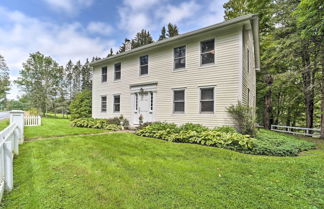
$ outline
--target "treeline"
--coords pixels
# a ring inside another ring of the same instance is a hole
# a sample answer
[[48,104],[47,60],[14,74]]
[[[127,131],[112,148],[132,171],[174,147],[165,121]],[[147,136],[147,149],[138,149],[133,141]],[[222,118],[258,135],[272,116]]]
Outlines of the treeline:
[[[21,89],[26,94],[14,103],[8,105],[20,105],[24,109],[34,108],[44,115],[49,112],[68,114],[69,112],[69,105],[75,96],[82,91],[87,90],[91,90],[92,84],[92,72],[88,58],[83,65],[80,60],[74,63],[70,60],[65,67],[59,65],[53,58],[44,55],[39,52],[37,52],[30,55],[26,62],[23,63],[23,68],[20,72],[20,75],[15,82]],[[93,58],[92,61],[96,60],[98,58]]]
[[279,0],[275,1],[269,0],[231,0],[224,4],[225,12],[225,19],[229,19],[243,15],[254,13],[259,14],[260,25],[261,63],[261,70],[257,75],[257,108],[258,122],[268,128],[273,124],[280,124],[290,126],[301,126],[311,128],[315,126],[321,127],[322,131],[321,135],[324,137],[324,47],[323,34],[324,30],[323,17],[324,14],[323,1],[319,0]]
[[[147,44],[153,43],[154,41],[152,36],[148,30],[142,29],[141,31],[136,34],[134,38],[130,40],[126,38],[124,42],[116,53],[117,54],[121,53],[125,51],[125,47],[127,42],[130,42],[132,50],[134,48],[135,48],[143,46]],[[170,23],[166,26],[168,27],[163,26],[158,40],[159,41],[169,38],[179,35],[179,30],[177,25]],[[107,57],[113,56],[114,54],[113,49],[111,48]]]
[[5,105],[7,100],[6,99],[7,94],[10,88],[10,84],[9,69],[3,56],[0,53],[0,111],[4,109]]

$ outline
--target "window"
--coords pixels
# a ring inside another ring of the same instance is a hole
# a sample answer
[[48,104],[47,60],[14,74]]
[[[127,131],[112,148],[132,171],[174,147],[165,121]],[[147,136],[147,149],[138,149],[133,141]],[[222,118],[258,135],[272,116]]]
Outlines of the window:
[[202,88],[201,90],[200,88],[201,93],[200,98],[200,112],[214,112],[214,88]]
[[101,112],[106,112],[107,110],[107,96],[101,96]]
[[121,78],[121,63],[117,63],[117,65],[116,63],[114,67],[115,69],[115,73],[114,80],[120,80]]
[[185,90],[174,90],[174,112],[177,113],[183,113],[185,110]]
[[102,67],[102,82],[107,82],[107,67]]
[[186,51],[186,47],[184,46],[180,46],[182,47],[174,48],[174,69],[185,68],[186,61],[185,59]]
[[214,63],[215,59],[215,48],[214,50],[215,45],[215,41],[213,38],[212,40],[202,41],[201,44],[201,64],[205,64]]
[[114,102],[113,111],[116,112],[120,112],[120,95],[115,95],[114,98]]
[[138,108],[138,94],[136,92],[135,97],[135,109],[137,112]]
[[247,72],[249,72],[250,68],[249,70],[250,66],[250,59],[249,61],[250,57],[249,49],[248,48],[246,53],[247,59]]
[[141,56],[140,59],[140,75],[147,75],[148,73],[148,55],[144,55],[146,56]]
[[150,92],[150,111],[153,111],[153,98],[154,100],[153,96],[153,92]]

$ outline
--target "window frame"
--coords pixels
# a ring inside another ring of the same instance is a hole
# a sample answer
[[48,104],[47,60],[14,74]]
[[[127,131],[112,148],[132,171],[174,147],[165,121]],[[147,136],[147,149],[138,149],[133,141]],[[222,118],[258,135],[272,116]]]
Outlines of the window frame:
[[[179,47],[175,47],[172,49],[173,53],[172,51],[173,55],[173,72],[184,71],[187,67],[187,45],[185,44],[186,45],[177,46]],[[175,50],[176,48],[180,48],[183,47],[185,48],[185,53],[184,57],[181,57],[175,58]],[[181,59],[184,58],[185,60],[185,65],[184,67],[176,68],[175,65],[175,60],[177,59]]]
[[[107,106],[108,108],[107,103],[108,103],[107,100],[108,102],[107,95],[101,95],[100,98],[101,99],[100,102],[101,113],[106,113],[107,111]],[[104,112],[103,109],[103,104],[102,106],[103,102],[103,97],[107,98],[106,99],[105,104],[106,106]]]
[[[121,62],[117,63],[115,63],[114,66],[114,81],[118,81],[121,80]],[[116,76],[116,65],[120,65],[120,71],[119,69],[120,76],[117,80]]]
[[[207,40],[200,41],[199,47],[200,55],[199,54],[200,58],[200,66],[213,65],[216,63],[216,40],[215,38],[211,38],[209,39],[205,39]],[[205,54],[209,53],[211,51],[205,52],[203,53],[202,50],[202,43],[205,42],[211,41],[212,39],[214,42],[214,62],[212,63],[204,63],[203,65],[202,60],[202,54]]]
[[[186,110],[186,88],[175,88],[177,89],[172,89],[172,100],[173,110],[173,114],[185,114]],[[183,101],[175,101],[175,92],[177,91],[183,91],[184,97]],[[175,103],[178,103],[176,102],[181,103],[183,102],[184,106],[184,110],[182,111],[175,111]]]
[[[144,56],[140,56],[139,59],[139,76],[145,76],[149,75],[149,55],[142,55]],[[147,56],[147,64],[145,65],[141,65],[141,57],[144,57]],[[147,73],[146,74],[142,74],[142,70],[141,67],[143,66],[147,66]]]
[[[108,79],[108,67],[107,66],[103,66],[102,68],[101,66],[101,83],[106,83]],[[106,72],[104,75],[103,71],[105,67]],[[104,77],[105,74],[105,80],[103,79]]]
[[[215,97],[216,99],[215,92],[215,87],[213,86],[207,86],[205,87],[199,87],[199,113],[204,114],[214,114],[215,112]],[[202,90],[204,90],[205,89],[213,89],[213,99],[207,100],[202,101]],[[213,111],[202,111],[202,102],[207,102],[209,101],[213,101]]]
[[[121,95],[120,94],[116,94],[114,95],[113,96],[113,113],[120,113],[121,111]],[[119,111],[116,111],[115,109],[115,105],[118,104],[119,106]],[[119,103],[115,103],[115,97],[119,97]]]

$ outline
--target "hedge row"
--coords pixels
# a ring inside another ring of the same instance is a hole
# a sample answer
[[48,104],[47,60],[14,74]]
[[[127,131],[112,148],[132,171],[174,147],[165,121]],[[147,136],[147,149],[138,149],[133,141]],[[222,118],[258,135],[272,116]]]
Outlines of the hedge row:
[[80,118],[72,121],[71,125],[74,127],[92,128],[109,130],[114,131],[122,130],[123,127],[120,124],[117,119],[102,119],[84,118]]

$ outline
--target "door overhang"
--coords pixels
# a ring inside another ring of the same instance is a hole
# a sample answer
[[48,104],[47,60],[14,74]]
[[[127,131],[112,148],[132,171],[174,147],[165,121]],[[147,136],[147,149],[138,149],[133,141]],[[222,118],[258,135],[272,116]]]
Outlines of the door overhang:
[[147,92],[152,91],[152,92],[156,92],[157,88],[157,86],[158,82],[149,82],[145,83],[131,84],[130,87],[131,93],[135,93],[143,91]]

